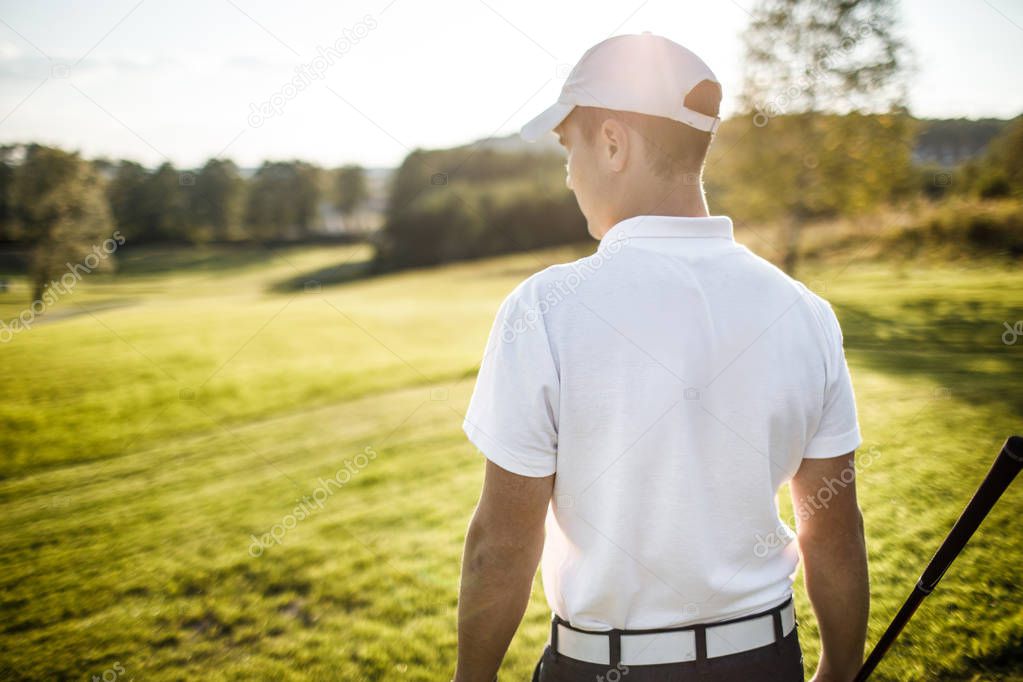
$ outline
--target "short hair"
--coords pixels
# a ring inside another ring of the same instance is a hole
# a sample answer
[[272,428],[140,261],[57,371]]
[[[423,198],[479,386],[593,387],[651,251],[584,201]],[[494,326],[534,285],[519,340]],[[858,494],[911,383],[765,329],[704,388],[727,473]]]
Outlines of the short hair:
[[[636,131],[644,140],[651,169],[660,178],[669,180],[687,173],[699,172],[705,161],[712,137],[711,133],[699,130],[683,123],[662,117],[596,107],[576,106],[571,116],[580,126],[584,139],[591,141],[595,138],[603,122],[609,118],[618,120]],[[718,117],[721,99],[721,88],[718,83],[708,80],[699,82],[683,100],[686,107],[709,116]]]

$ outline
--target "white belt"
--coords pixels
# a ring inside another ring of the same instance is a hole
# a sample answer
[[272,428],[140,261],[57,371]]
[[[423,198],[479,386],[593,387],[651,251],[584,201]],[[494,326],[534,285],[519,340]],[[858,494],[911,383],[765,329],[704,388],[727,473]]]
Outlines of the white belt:
[[[697,637],[695,628],[691,629],[635,634],[624,631],[620,633],[620,662],[625,665],[649,665],[693,661],[697,660]],[[761,616],[730,622],[703,625],[706,635],[706,658],[712,658],[730,655],[772,644],[776,641],[774,617],[770,612]],[[558,624],[556,653],[575,659],[597,664],[611,665],[611,638],[608,632],[585,632]],[[782,636],[787,636],[795,626],[795,612],[791,599],[780,611]]]

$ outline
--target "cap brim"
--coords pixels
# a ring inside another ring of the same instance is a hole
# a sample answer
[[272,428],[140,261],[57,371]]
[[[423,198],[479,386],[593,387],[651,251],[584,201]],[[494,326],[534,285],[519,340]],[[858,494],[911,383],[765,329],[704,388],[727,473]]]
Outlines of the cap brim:
[[557,102],[521,127],[520,133],[521,137],[528,142],[534,142],[539,140],[545,135],[553,131],[569,114],[573,110],[575,105]]

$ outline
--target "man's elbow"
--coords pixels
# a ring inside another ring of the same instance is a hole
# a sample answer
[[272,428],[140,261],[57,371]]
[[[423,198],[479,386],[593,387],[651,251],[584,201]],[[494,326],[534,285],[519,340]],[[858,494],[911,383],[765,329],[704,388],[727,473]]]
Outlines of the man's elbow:
[[531,564],[530,575],[535,568],[543,543],[543,528],[537,533],[532,531],[510,535],[487,525],[474,518],[467,531],[463,561],[463,572],[492,575],[507,575],[519,572]]

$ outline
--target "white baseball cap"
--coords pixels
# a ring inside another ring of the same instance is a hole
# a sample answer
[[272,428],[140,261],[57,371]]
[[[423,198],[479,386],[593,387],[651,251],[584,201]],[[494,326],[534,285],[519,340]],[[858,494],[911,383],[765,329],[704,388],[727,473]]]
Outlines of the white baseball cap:
[[695,53],[669,39],[646,32],[638,35],[621,35],[604,40],[588,50],[571,71],[556,103],[523,126],[520,134],[526,141],[536,141],[559,125],[576,106],[590,106],[667,118],[713,134],[721,119],[686,108],[684,99],[696,85],[705,80],[720,83],[712,71]]

